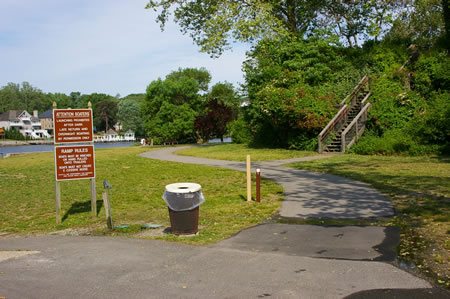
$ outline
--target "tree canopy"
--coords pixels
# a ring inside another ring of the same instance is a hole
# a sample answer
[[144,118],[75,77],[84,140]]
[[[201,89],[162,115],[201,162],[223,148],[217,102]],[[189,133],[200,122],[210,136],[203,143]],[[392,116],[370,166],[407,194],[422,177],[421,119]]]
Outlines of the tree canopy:
[[26,110],[30,112],[30,113],[34,110],[42,111],[47,110],[51,108],[52,104],[51,100],[39,89],[32,86],[29,82],[23,82],[22,84],[8,83],[7,85],[0,89],[0,113],[10,110]]
[[[323,1],[317,0],[255,0],[251,1],[237,0],[230,1],[220,0],[208,0],[204,1],[192,0],[151,0],[145,7],[159,12],[157,19],[163,29],[172,14],[174,15],[174,21],[179,24],[182,32],[190,35],[196,44],[200,46],[201,51],[209,53],[214,57],[221,55],[223,51],[229,49],[233,41],[252,43],[262,39],[270,39],[291,36],[302,39],[312,35],[325,36],[331,34],[336,34],[349,46],[355,46],[368,39],[376,39],[383,35],[393,22],[403,11],[407,11],[411,1],[391,0],[344,0],[340,1],[328,0]],[[419,1],[434,1],[432,0],[416,0]]]
[[158,142],[163,142],[168,139],[174,139],[180,142],[192,142],[196,140],[194,125],[195,118],[204,110],[203,104],[205,96],[202,92],[207,91],[209,83],[211,79],[209,72],[205,69],[187,68],[172,72],[163,80],[160,78],[150,83],[146,92],[146,99],[143,105],[143,113],[145,117],[145,122],[146,132],[148,136],[154,138]]

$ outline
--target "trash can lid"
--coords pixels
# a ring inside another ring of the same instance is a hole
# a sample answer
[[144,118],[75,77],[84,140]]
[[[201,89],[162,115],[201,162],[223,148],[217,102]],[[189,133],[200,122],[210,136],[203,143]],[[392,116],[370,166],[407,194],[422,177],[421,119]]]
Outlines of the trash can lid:
[[167,192],[176,193],[191,193],[196,192],[201,190],[201,185],[194,183],[176,183],[167,185],[166,186],[165,188]]

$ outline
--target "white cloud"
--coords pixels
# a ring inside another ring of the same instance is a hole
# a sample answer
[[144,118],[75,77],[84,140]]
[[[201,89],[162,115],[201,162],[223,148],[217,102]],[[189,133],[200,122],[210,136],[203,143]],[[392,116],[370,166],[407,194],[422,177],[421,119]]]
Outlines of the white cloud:
[[237,47],[234,52],[228,52],[218,59],[212,59],[206,54],[200,53],[189,37],[182,35],[176,25],[171,22],[162,34],[153,11],[144,9],[147,0],[122,1],[118,0],[75,1],[45,0],[1,0],[0,8],[0,86],[5,85],[9,82],[17,82],[27,81],[46,92],[63,92],[80,91],[84,93],[101,92],[114,95],[118,92],[122,95],[145,91],[146,86],[153,80],[181,67],[206,67],[211,73],[214,81],[242,82],[241,64],[245,56],[244,46]]

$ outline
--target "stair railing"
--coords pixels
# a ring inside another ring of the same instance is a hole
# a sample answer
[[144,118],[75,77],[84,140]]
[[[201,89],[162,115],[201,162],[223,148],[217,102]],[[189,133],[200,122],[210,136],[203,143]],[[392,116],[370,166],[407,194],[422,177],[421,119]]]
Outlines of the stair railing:
[[334,138],[334,135],[329,133],[334,132],[338,132],[343,125],[347,122],[348,114],[349,107],[347,105],[343,105],[341,108],[334,117],[321,132],[318,136],[318,147],[319,153],[322,153],[324,149],[324,144],[325,146],[332,140],[328,140]]
[[363,87],[365,87],[369,92],[370,88],[370,79],[367,75],[363,77],[350,94],[340,103],[341,106],[345,104],[347,104],[351,107],[350,108],[356,103],[358,93],[360,92]]
[[[320,133],[318,136],[318,152],[323,154],[324,147],[333,139],[335,134],[329,134],[332,132],[338,132],[347,121],[348,117],[348,111],[356,104],[358,95],[362,88],[365,88],[367,91],[370,90],[370,80],[368,76],[364,76],[349,95],[338,105],[341,107],[334,117]],[[366,96],[364,100],[367,100],[368,96]]]
[[[350,149],[351,146],[356,143],[363,133],[365,129],[365,125],[367,120],[368,111],[372,104],[367,103],[353,120],[342,133],[341,138],[341,152],[344,153],[346,149]],[[370,95],[370,92],[363,101],[365,102]]]

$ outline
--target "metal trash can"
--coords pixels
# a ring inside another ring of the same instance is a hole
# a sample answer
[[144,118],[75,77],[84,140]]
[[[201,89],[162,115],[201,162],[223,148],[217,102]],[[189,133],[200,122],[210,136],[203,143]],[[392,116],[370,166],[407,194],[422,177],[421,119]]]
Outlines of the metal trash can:
[[172,233],[176,235],[181,235],[196,234],[198,231],[199,207],[205,200],[199,184],[193,183],[177,183],[173,184],[170,184],[165,187],[163,198],[168,207]]

